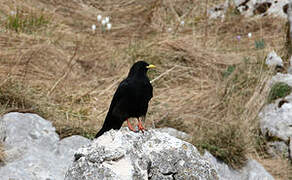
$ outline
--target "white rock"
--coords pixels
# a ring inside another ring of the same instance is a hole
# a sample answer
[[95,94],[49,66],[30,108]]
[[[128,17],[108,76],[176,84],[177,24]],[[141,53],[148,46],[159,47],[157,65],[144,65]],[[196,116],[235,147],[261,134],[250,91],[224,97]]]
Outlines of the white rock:
[[208,152],[206,151],[204,155],[204,157],[210,161],[215,167],[216,171],[218,172],[219,178],[221,180],[274,180],[274,178],[264,169],[262,165],[260,165],[257,161],[250,159],[247,163],[245,167],[238,171],[233,169],[229,167],[224,163],[219,161],[213,156]]
[[226,11],[227,11],[229,5],[228,1],[229,3],[229,0],[226,0],[224,4],[221,4],[214,7],[209,10],[208,9],[208,14],[209,18],[213,19],[220,18],[224,19]]
[[281,58],[274,52],[276,51],[273,51],[269,53],[266,59],[266,64],[269,66],[281,66],[281,67],[283,66],[283,62]]
[[80,147],[90,142],[90,140],[80,136],[72,136],[59,141],[59,137],[56,132],[51,122],[45,120],[39,116],[34,114],[10,113],[3,116],[0,120],[0,124],[5,124],[5,141],[3,142],[5,149],[6,161],[4,166],[0,167],[0,174],[1,180],[8,180],[12,179],[19,180],[63,180],[66,171],[73,158],[74,151]]
[[288,142],[290,136],[292,136],[292,103],[291,105],[292,100],[292,96],[290,93],[290,95],[285,97],[285,98],[288,102],[289,103],[285,103],[279,108],[278,109],[278,104],[280,100],[276,100],[275,103],[270,104],[266,105],[260,113],[259,115],[260,119],[260,124],[261,132],[265,135],[272,137],[277,137],[277,138],[282,140]]
[[242,14],[246,16],[252,16],[257,15],[262,16],[269,15],[281,17],[286,18],[287,16],[283,10],[283,7],[290,2],[288,1],[290,0],[233,0],[235,5],[236,5],[237,10]]
[[75,153],[75,161],[66,174],[66,180],[77,180],[81,179],[85,180],[94,179],[121,179],[119,180],[140,179],[209,179],[218,179],[217,174],[213,167],[206,159],[202,157],[194,146],[188,143],[171,136],[166,133],[162,133],[156,130],[147,130],[144,134],[131,132],[126,129],[121,129],[120,131],[110,130],[87,146],[80,149]]
[[290,74],[286,74],[278,73],[274,76],[273,76],[269,84],[271,87],[274,83],[281,82],[285,83],[292,87],[292,75]]

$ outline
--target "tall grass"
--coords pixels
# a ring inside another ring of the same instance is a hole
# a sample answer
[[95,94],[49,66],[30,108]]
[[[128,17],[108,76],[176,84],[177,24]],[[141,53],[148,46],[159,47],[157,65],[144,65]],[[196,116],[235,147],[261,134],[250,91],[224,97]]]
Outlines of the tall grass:
[[43,14],[39,14],[35,12],[33,12],[25,13],[18,9],[14,12],[12,11],[8,16],[5,22],[6,29],[15,31],[16,32],[32,33],[42,28],[45,28],[48,23],[49,23],[49,19],[44,16]]

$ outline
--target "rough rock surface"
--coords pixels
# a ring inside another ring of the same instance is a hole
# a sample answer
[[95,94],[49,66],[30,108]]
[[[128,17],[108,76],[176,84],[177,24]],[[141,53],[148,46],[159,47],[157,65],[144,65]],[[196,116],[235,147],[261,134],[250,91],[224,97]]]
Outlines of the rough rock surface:
[[288,158],[289,156],[289,149],[287,144],[286,146],[286,143],[282,141],[275,141],[273,142],[268,142],[267,145],[267,153],[272,156],[274,157],[277,156],[284,157]]
[[287,5],[289,2],[289,0],[234,0],[234,2],[238,11],[242,14],[246,16],[251,16],[258,15],[262,16],[271,15],[277,16],[285,18],[287,17],[286,12]]
[[192,137],[188,134],[184,132],[177,130],[173,128],[165,127],[166,128],[161,128],[155,129],[158,131],[163,133],[167,133],[171,136],[173,136],[179,139],[187,141],[186,140],[192,139],[190,138]]
[[285,97],[285,103],[283,104],[279,107],[279,103],[284,101],[280,99],[275,101],[274,103],[266,105],[260,113],[259,115],[260,119],[260,125],[262,133],[267,136],[270,137],[282,140],[283,141],[288,142],[290,136],[291,138],[292,134],[292,94],[289,94],[291,95]]
[[224,19],[226,11],[227,11],[229,3],[228,4],[229,0],[226,0],[224,4],[221,4],[214,7],[209,10],[208,9],[208,14],[209,18],[213,19],[220,18]]
[[[260,124],[261,132],[265,135],[273,139],[276,142],[269,142],[268,145],[269,147],[268,152],[272,155],[289,156],[289,148],[291,157],[291,147],[288,146],[289,140],[292,136],[292,92],[291,94],[283,98],[275,100],[275,102],[267,105],[263,108],[259,115],[260,119]],[[292,74],[287,74],[278,73],[274,76],[273,76],[269,84],[271,86],[278,82],[282,82],[287,84],[292,88]]]
[[[289,102],[289,100],[280,107],[278,107],[279,101],[279,100],[274,103],[265,106],[259,115],[260,119],[260,125],[262,133],[267,136],[270,137],[282,140],[286,142],[288,142],[290,136],[292,136],[292,101]],[[288,95],[285,99],[292,99],[292,95]]]
[[176,179],[205,179],[214,180],[218,179],[217,174],[214,168],[206,159],[202,157],[194,146],[188,143],[171,136],[166,133],[162,133],[155,130],[149,130],[143,134],[130,132],[124,128],[119,131],[112,130],[95,140],[89,145],[78,150],[75,154],[75,161],[66,174],[66,180],[73,180],[110,179],[126,179],[124,180],[133,179]]
[[0,134],[4,134],[5,138],[4,143],[6,158],[6,162],[4,166],[0,167],[0,174],[1,180],[46,180],[63,180],[66,172],[73,159],[74,152],[83,145],[87,144],[91,141],[80,136],[72,136],[59,141],[59,136],[56,134],[55,129],[50,122],[35,114],[10,113],[3,116],[0,120],[0,124],[3,124]]
[[283,67],[283,62],[281,58],[281,57],[278,56],[275,51],[273,51],[269,53],[266,59],[266,64],[269,66],[278,66]]
[[287,84],[292,87],[292,75],[290,74],[286,74],[278,73],[274,76],[273,76],[270,82],[270,86],[271,86],[275,83],[278,82],[282,82]]
[[204,157],[210,161],[214,166],[219,176],[219,179],[222,180],[264,180],[262,179],[269,180],[274,180],[274,179],[264,168],[264,167],[254,160],[249,160],[247,164],[244,168],[239,171],[234,170],[229,167],[224,163],[220,162],[208,152],[205,152]]

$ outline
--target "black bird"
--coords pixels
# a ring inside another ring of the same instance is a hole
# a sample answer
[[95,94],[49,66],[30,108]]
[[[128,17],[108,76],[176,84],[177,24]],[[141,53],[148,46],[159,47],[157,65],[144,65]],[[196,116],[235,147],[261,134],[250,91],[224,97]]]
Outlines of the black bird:
[[129,130],[135,131],[134,130],[129,121],[128,118],[137,118],[138,122],[138,129],[142,131],[145,130],[139,117],[145,118],[147,111],[148,107],[148,103],[153,95],[153,88],[147,76],[147,71],[151,68],[155,68],[155,66],[147,63],[143,61],[139,61],[134,63],[129,72],[127,78],[122,81],[119,85],[115,93],[111,102],[110,107],[101,130],[96,134],[95,138],[99,137],[105,132],[111,129],[120,129],[124,121],[127,121]]

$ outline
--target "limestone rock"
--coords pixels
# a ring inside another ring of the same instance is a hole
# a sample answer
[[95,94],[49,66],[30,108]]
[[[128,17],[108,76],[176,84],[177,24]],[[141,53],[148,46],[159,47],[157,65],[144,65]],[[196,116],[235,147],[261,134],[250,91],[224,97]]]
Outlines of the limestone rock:
[[289,1],[290,0],[233,0],[236,7],[238,11],[242,14],[246,16],[252,16],[256,15],[261,16],[271,15],[285,18],[287,17],[286,12],[287,14],[286,9],[288,5]]
[[76,150],[82,146],[90,142],[90,140],[80,136],[72,136],[59,141],[59,137],[55,131],[55,129],[50,122],[35,114],[10,113],[3,116],[0,120],[0,124],[5,124],[4,128],[5,132],[5,139],[4,143],[6,159],[5,165],[0,168],[0,174],[1,180],[8,180],[12,179],[17,180],[63,180],[66,171],[68,167],[73,160],[73,155]]
[[260,113],[259,115],[260,119],[260,125],[261,131],[264,135],[278,139],[283,141],[288,142],[290,136],[292,136],[292,95],[290,94],[289,96],[285,97],[286,103],[285,103],[279,107],[279,104],[280,100],[275,101],[275,103],[270,104],[266,105]]
[[283,67],[283,62],[281,58],[281,57],[278,56],[275,52],[276,51],[273,51],[269,53],[266,59],[266,64],[269,66],[278,66]]
[[270,86],[272,86],[274,83],[281,82],[285,83],[292,87],[292,75],[290,74],[286,74],[278,73],[274,76],[273,76],[270,82]]
[[228,7],[229,0],[226,0],[224,4],[221,4],[214,7],[209,10],[208,9],[208,14],[209,18],[213,19],[220,18],[224,19],[226,11],[227,11]]
[[220,180],[234,180],[261,180],[263,179],[268,180],[274,180],[274,178],[265,170],[263,166],[258,163],[257,161],[250,159],[246,165],[246,166],[241,169],[242,170],[237,171],[229,167],[224,163],[219,161],[208,152],[205,152],[204,157],[208,159],[214,166],[218,174]]
[[112,130],[107,132],[102,136],[96,139],[89,145],[78,150],[75,154],[75,160],[74,162],[66,174],[66,180],[77,180],[82,179],[86,180],[97,179],[119,179],[123,180],[134,179],[185,179],[205,179],[214,180],[218,179],[217,174],[214,168],[206,159],[202,157],[194,146],[188,143],[173,137],[166,133],[162,133],[156,130],[151,130],[147,131],[143,134],[130,132],[124,128],[119,131]]

